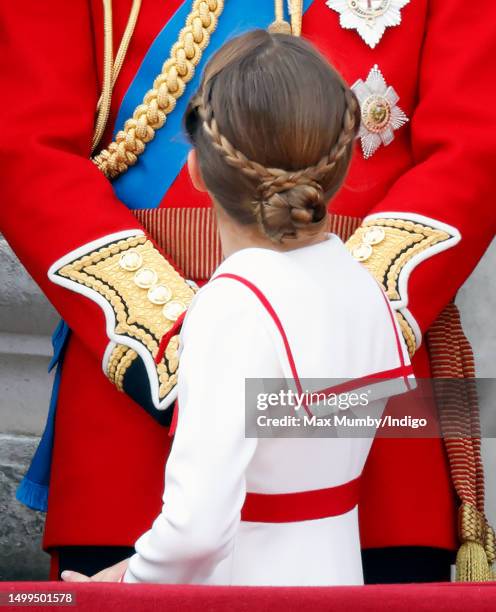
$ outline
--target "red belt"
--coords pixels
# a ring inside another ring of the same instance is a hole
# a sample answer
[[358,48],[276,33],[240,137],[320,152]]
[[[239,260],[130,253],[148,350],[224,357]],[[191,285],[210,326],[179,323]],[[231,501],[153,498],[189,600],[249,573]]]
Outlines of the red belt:
[[294,493],[274,494],[247,493],[244,505],[241,511],[241,520],[250,522],[277,523],[297,522],[320,519],[345,514],[354,508],[358,503],[359,499],[360,477],[336,487]]

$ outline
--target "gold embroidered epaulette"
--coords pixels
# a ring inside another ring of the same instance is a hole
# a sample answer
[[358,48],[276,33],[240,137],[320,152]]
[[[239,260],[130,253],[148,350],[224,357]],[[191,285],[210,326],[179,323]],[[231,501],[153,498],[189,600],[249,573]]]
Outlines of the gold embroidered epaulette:
[[390,212],[372,215],[366,218],[362,224],[349,239],[346,244],[353,256],[367,268],[381,284],[397,313],[397,318],[411,355],[421,343],[421,335],[417,324],[408,309],[408,279],[411,272],[420,262],[455,245],[461,238],[459,231],[453,227],[422,215]]
[[53,282],[86,296],[94,301],[103,309],[106,318],[107,332],[110,342],[105,352],[103,366],[106,376],[123,391],[125,375],[135,360],[140,357],[146,369],[153,406],[157,409],[163,409],[170,405],[175,398],[178,361],[178,335],[173,336],[164,351],[160,351],[161,340],[173,327],[175,323],[187,309],[194,295],[194,289],[161,254],[141,231],[133,230],[107,236],[83,246],[60,259],[50,267],[49,276]]

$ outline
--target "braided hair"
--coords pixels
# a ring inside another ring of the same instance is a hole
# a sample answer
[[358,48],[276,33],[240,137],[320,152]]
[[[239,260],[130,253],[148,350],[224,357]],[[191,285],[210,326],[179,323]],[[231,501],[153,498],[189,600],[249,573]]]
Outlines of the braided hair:
[[300,38],[256,30],[232,40],[221,48],[208,64],[199,90],[190,102],[185,117],[185,126],[192,144],[196,148],[203,179],[211,195],[234,219],[243,224],[257,224],[264,235],[277,242],[319,231],[327,220],[327,203],[342,183],[349,165],[353,142],[359,126],[359,107],[355,96],[339,75],[311,45]]

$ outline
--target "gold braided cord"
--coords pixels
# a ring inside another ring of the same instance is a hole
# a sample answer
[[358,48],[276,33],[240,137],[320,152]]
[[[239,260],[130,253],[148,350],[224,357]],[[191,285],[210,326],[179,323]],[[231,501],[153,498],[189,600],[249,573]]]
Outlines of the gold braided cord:
[[102,92],[100,98],[97,117],[93,136],[91,152],[93,153],[102,137],[109,117],[112,92],[113,47],[112,22],[112,5],[111,0],[102,0],[104,19],[104,51]]
[[126,26],[115,60],[112,66],[113,42],[112,15],[112,7],[111,0],[103,0],[104,26],[104,46],[103,77],[102,92],[97,104],[97,115],[92,144],[92,154],[98,145],[102,137],[106,127],[109,116],[113,89],[123,64],[134,30],[141,6],[141,0],[134,0],[130,12]]
[[128,19],[114,62],[112,76],[112,85],[114,86],[116,82],[124,61],[134,31],[141,7],[142,0],[133,0]]
[[180,32],[179,39],[172,47],[169,58],[164,64],[161,72],[156,78],[151,89],[146,94],[142,103],[135,110],[132,118],[127,120],[123,130],[119,131],[114,141],[93,159],[98,168],[109,178],[115,178],[137,162],[138,157],[145,150],[146,144],[154,138],[155,132],[163,126],[169,113],[174,109],[176,102],[183,94],[187,84],[191,79],[214,30],[224,6],[224,0],[195,0],[185,26]]

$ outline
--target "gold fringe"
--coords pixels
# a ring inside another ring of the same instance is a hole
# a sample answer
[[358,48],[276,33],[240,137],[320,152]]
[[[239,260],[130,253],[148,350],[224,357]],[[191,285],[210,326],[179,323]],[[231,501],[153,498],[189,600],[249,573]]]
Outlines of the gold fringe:
[[490,581],[494,579],[492,564],[494,560],[494,533],[483,514],[474,505],[464,502],[459,509],[459,535],[462,543],[458,551],[456,561],[456,581],[463,582],[475,582]]
[[467,541],[462,544],[458,551],[456,561],[456,582],[481,582],[490,581],[494,579],[493,573],[490,568],[484,547],[479,542]]

